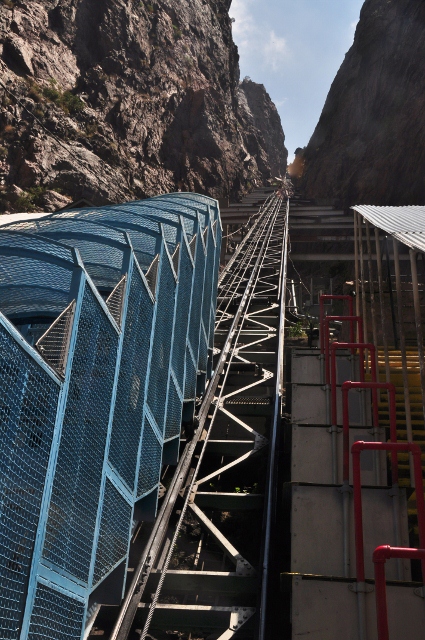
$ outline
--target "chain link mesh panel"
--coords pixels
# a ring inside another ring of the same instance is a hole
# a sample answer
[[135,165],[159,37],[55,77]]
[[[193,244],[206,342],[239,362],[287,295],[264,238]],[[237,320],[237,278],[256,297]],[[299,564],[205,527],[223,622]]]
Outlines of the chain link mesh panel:
[[91,290],[86,283],[74,355],[67,402],[46,530],[46,535],[43,553],[44,558],[83,581],[87,581],[90,563],[101,481],[117,352],[118,336]]
[[145,417],[144,426],[141,449],[137,496],[140,497],[148,493],[158,484],[160,472],[162,455],[162,446],[157,437],[147,417]]
[[186,343],[188,331],[188,326],[192,293],[193,270],[193,266],[186,243],[182,241],[180,253],[180,262],[178,292],[176,304],[176,320],[174,334],[172,361],[173,370],[181,390],[183,390],[184,384],[184,370]]
[[4,327],[0,325],[0,447],[2,454],[0,478],[0,636],[3,640],[18,638],[38,521],[55,422],[60,388],[37,363],[23,351]]
[[168,383],[174,309],[176,284],[171,265],[167,256],[163,254],[161,261],[159,283],[157,290],[157,311],[155,323],[155,330],[150,367],[147,403],[162,434],[164,428],[164,424],[167,388]]
[[108,479],[106,481],[99,537],[96,555],[93,582],[94,586],[121,560],[126,556],[127,552],[132,513],[132,508]]
[[83,603],[51,588],[39,583],[37,586],[28,635],[28,640],[80,640],[81,636],[85,610],[85,607]]
[[188,346],[186,349],[186,373],[185,377],[184,398],[187,401],[195,399],[196,391],[196,380],[197,368],[193,361],[189,348]]
[[195,261],[195,276],[194,281],[190,321],[189,330],[189,340],[196,362],[198,362],[202,307],[203,303],[204,276],[205,268],[205,256],[202,245],[202,241],[200,236],[198,233]]
[[109,452],[109,461],[129,487],[133,491],[136,478],[136,466],[143,420],[145,385],[153,316],[153,304],[137,268],[133,268],[125,329],[122,356]]
[[165,439],[172,438],[180,434],[182,414],[182,405],[183,403],[179,396],[176,386],[172,378],[169,387],[167,406],[167,412],[165,430]]

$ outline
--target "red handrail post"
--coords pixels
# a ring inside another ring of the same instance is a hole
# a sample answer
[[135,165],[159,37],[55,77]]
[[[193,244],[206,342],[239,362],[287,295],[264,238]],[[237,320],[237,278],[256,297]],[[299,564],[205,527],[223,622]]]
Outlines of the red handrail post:
[[383,545],[376,548],[373,554],[374,569],[375,575],[376,607],[377,615],[378,640],[389,640],[388,613],[386,591],[386,587],[385,564],[387,560],[392,558],[409,559],[420,559],[423,565],[425,558],[425,549],[418,549],[394,547],[387,545]]
[[[414,465],[415,481],[419,482],[418,486],[422,486],[421,448],[415,443],[380,443],[359,441],[354,443],[351,449],[353,457],[353,480],[355,531],[356,559],[357,582],[364,582],[364,550],[362,508],[360,455],[363,450],[375,451],[389,451],[397,456],[398,452],[406,451],[412,453]],[[416,493],[420,547],[425,550],[425,504],[423,490]],[[421,560],[423,580],[425,576],[425,556]]]
[[[348,395],[349,390],[354,389],[373,389],[371,390],[385,389],[389,392],[391,401],[390,404],[390,439],[393,444],[397,443],[396,407],[395,402],[395,386],[391,383],[367,382],[354,382],[348,381],[343,383],[342,388],[343,416],[343,479],[348,481],[349,475],[349,418]],[[397,450],[391,450],[392,470],[393,485],[398,482],[398,469]]]
[[359,342],[363,343],[363,319],[359,316],[326,316],[324,319],[324,334],[325,342],[324,346],[325,360],[326,382],[328,386],[330,383],[330,365],[329,342],[329,325],[331,321],[345,321],[350,322],[350,326],[353,326],[353,323],[357,322],[359,328],[359,332],[360,338]]
[[[339,349],[352,349],[350,350],[358,349],[360,353],[360,374],[361,382],[364,382],[364,353],[365,349],[369,350],[375,355],[376,349],[372,343],[343,343],[335,342],[330,345],[331,353],[331,413],[332,425],[337,425],[337,400],[336,396],[337,386],[336,363],[336,350]],[[374,403],[374,426],[379,427],[379,415],[377,401],[377,394],[376,389],[372,391]],[[374,360],[374,366],[372,369],[372,381],[377,382],[376,362]]]
[[[320,341],[321,353],[324,354],[324,319],[325,315],[324,310],[324,305],[326,300],[347,300],[349,307],[349,316],[353,316],[353,297],[349,295],[341,295],[325,294],[320,297],[319,303],[319,307]],[[353,342],[355,341],[354,336],[354,331],[352,326],[351,328],[350,337],[350,341]]]

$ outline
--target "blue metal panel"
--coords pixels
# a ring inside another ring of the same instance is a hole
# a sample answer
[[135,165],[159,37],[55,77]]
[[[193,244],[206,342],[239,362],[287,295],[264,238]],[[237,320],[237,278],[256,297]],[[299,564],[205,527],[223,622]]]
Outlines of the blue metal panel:
[[108,428],[111,397],[115,371],[118,336],[87,284],[79,324],[67,402],[63,423],[61,440],[47,524],[43,555],[43,559],[84,581],[88,580],[98,504],[102,479],[103,464]]
[[99,583],[127,554],[132,515],[132,506],[127,502],[119,491],[114,486],[111,481],[107,479],[104,494],[102,514],[94,571],[93,586]]
[[[21,329],[21,337],[9,322],[0,320],[0,440],[6,453],[0,472],[0,554],[6,559],[0,570],[1,638],[80,639],[90,592],[126,557],[131,533],[133,502],[158,490],[164,441],[179,437],[183,399],[195,400],[197,369],[205,370],[212,333],[212,320],[215,307],[219,248],[212,233],[221,235],[216,202],[193,194],[175,194],[138,202],[80,211],[64,211],[39,220],[10,225],[0,231],[0,309]],[[73,300],[77,303],[68,345],[69,352],[63,382],[31,346]],[[160,256],[154,297],[141,270],[147,271],[156,255]],[[105,298],[120,281],[114,295],[114,313],[109,312],[98,292]],[[196,235],[194,247],[187,244]],[[12,383],[2,379],[15,376]]]
[[162,434],[165,430],[165,411],[170,370],[170,361],[175,305],[175,296],[176,284],[170,260],[165,246],[161,256],[159,279],[157,291],[157,309],[155,321],[155,329],[148,387],[147,403]]
[[2,452],[0,475],[0,603],[2,614],[0,618],[0,638],[18,638],[25,602],[25,597],[43,493],[45,478],[51,447],[60,387],[17,343],[4,326],[0,325],[0,448]]
[[153,319],[154,304],[139,270],[136,266],[132,273],[123,347],[123,353],[117,392],[109,453],[110,462],[133,492],[135,488],[137,460],[139,453],[139,443],[142,431],[147,366]]
[[81,601],[42,583],[39,583],[36,590],[35,599],[28,636],[28,640],[80,640],[82,632],[85,610],[85,605]]

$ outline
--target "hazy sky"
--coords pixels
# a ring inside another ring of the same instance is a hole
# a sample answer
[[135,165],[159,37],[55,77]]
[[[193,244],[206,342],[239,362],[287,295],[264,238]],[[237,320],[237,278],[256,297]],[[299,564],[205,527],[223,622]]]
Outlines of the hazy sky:
[[307,144],[319,119],[330,86],[352,42],[363,0],[233,0],[229,15],[234,18],[233,33],[240,55],[241,78],[248,75],[253,81],[264,84],[280,113],[290,159],[292,159],[294,150]]

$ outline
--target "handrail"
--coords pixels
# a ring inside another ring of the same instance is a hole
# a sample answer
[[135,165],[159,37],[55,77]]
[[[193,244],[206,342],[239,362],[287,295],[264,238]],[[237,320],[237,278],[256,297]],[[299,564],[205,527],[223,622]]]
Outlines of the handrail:
[[[415,479],[417,487],[422,487],[422,478],[421,451],[420,446],[414,443],[382,443],[358,441],[354,443],[351,449],[353,460],[353,487],[355,538],[356,562],[356,576],[357,582],[364,583],[365,579],[364,554],[363,525],[362,508],[361,477],[360,456],[362,451],[389,451],[396,456],[400,452],[411,452],[413,458]],[[421,548],[425,548],[425,504],[423,491],[418,490],[416,493],[419,535],[420,544]],[[422,567],[423,575],[425,575],[425,557],[422,563]]]
[[407,559],[416,559],[421,560],[424,581],[425,549],[420,549],[396,547],[392,547],[388,545],[377,546],[373,554],[375,578],[376,604],[378,640],[389,640],[388,614],[387,605],[385,565],[386,561],[392,558]]
[[[353,297],[349,295],[344,295],[322,294],[319,299],[319,305],[320,309],[319,311],[320,341],[321,353],[324,354],[325,347],[324,334],[324,304],[326,300],[347,300],[349,303],[349,316],[354,316],[353,305]],[[350,337],[351,342],[354,342],[354,333],[352,330]]]
[[[330,322],[337,321],[342,321],[350,322],[351,330],[352,335],[353,333],[353,324],[357,322],[358,328],[359,338],[359,342],[362,343],[364,342],[363,331],[363,319],[359,316],[326,316],[324,319],[324,329],[325,351],[325,362],[326,380],[326,384],[329,385],[330,383],[330,374],[329,341],[329,326]],[[350,341],[354,344],[354,338]]]
[[[372,389],[375,393],[379,389],[384,389],[388,391],[389,395],[390,421],[390,438],[392,444],[397,444],[397,438],[396,410],[395,393],[395,386],[391,383],[367,382],[354,382],[348,381],[343,383],[342,387],[343,421],[343,481],[348,484],[349,478],[349,417],[348,394],[351,389]],[[398,482],[398,471],[397,452],[392,452],[392,475],[393,483]],[[380,443],[371,443],[375,445]]]
[[[375,354],[376,350],[375,346],[371,343],[345,343],[335,342],[330,345],[331,353],[331,413],[332,425],[337,426],[337,396],[336,398],[337,386],[336,357],[336,350],[341,349],[358,349],[360,353],[360,381],[364,383],[364,352],[366,349]],[[377,382],[376,360],[373,357],[372,366],[372,381]],[[377,403],[376,404],[376,414],[375,411],[375,401],[374,404],[374,420],[376,428],[379,422],[379,417]]]

